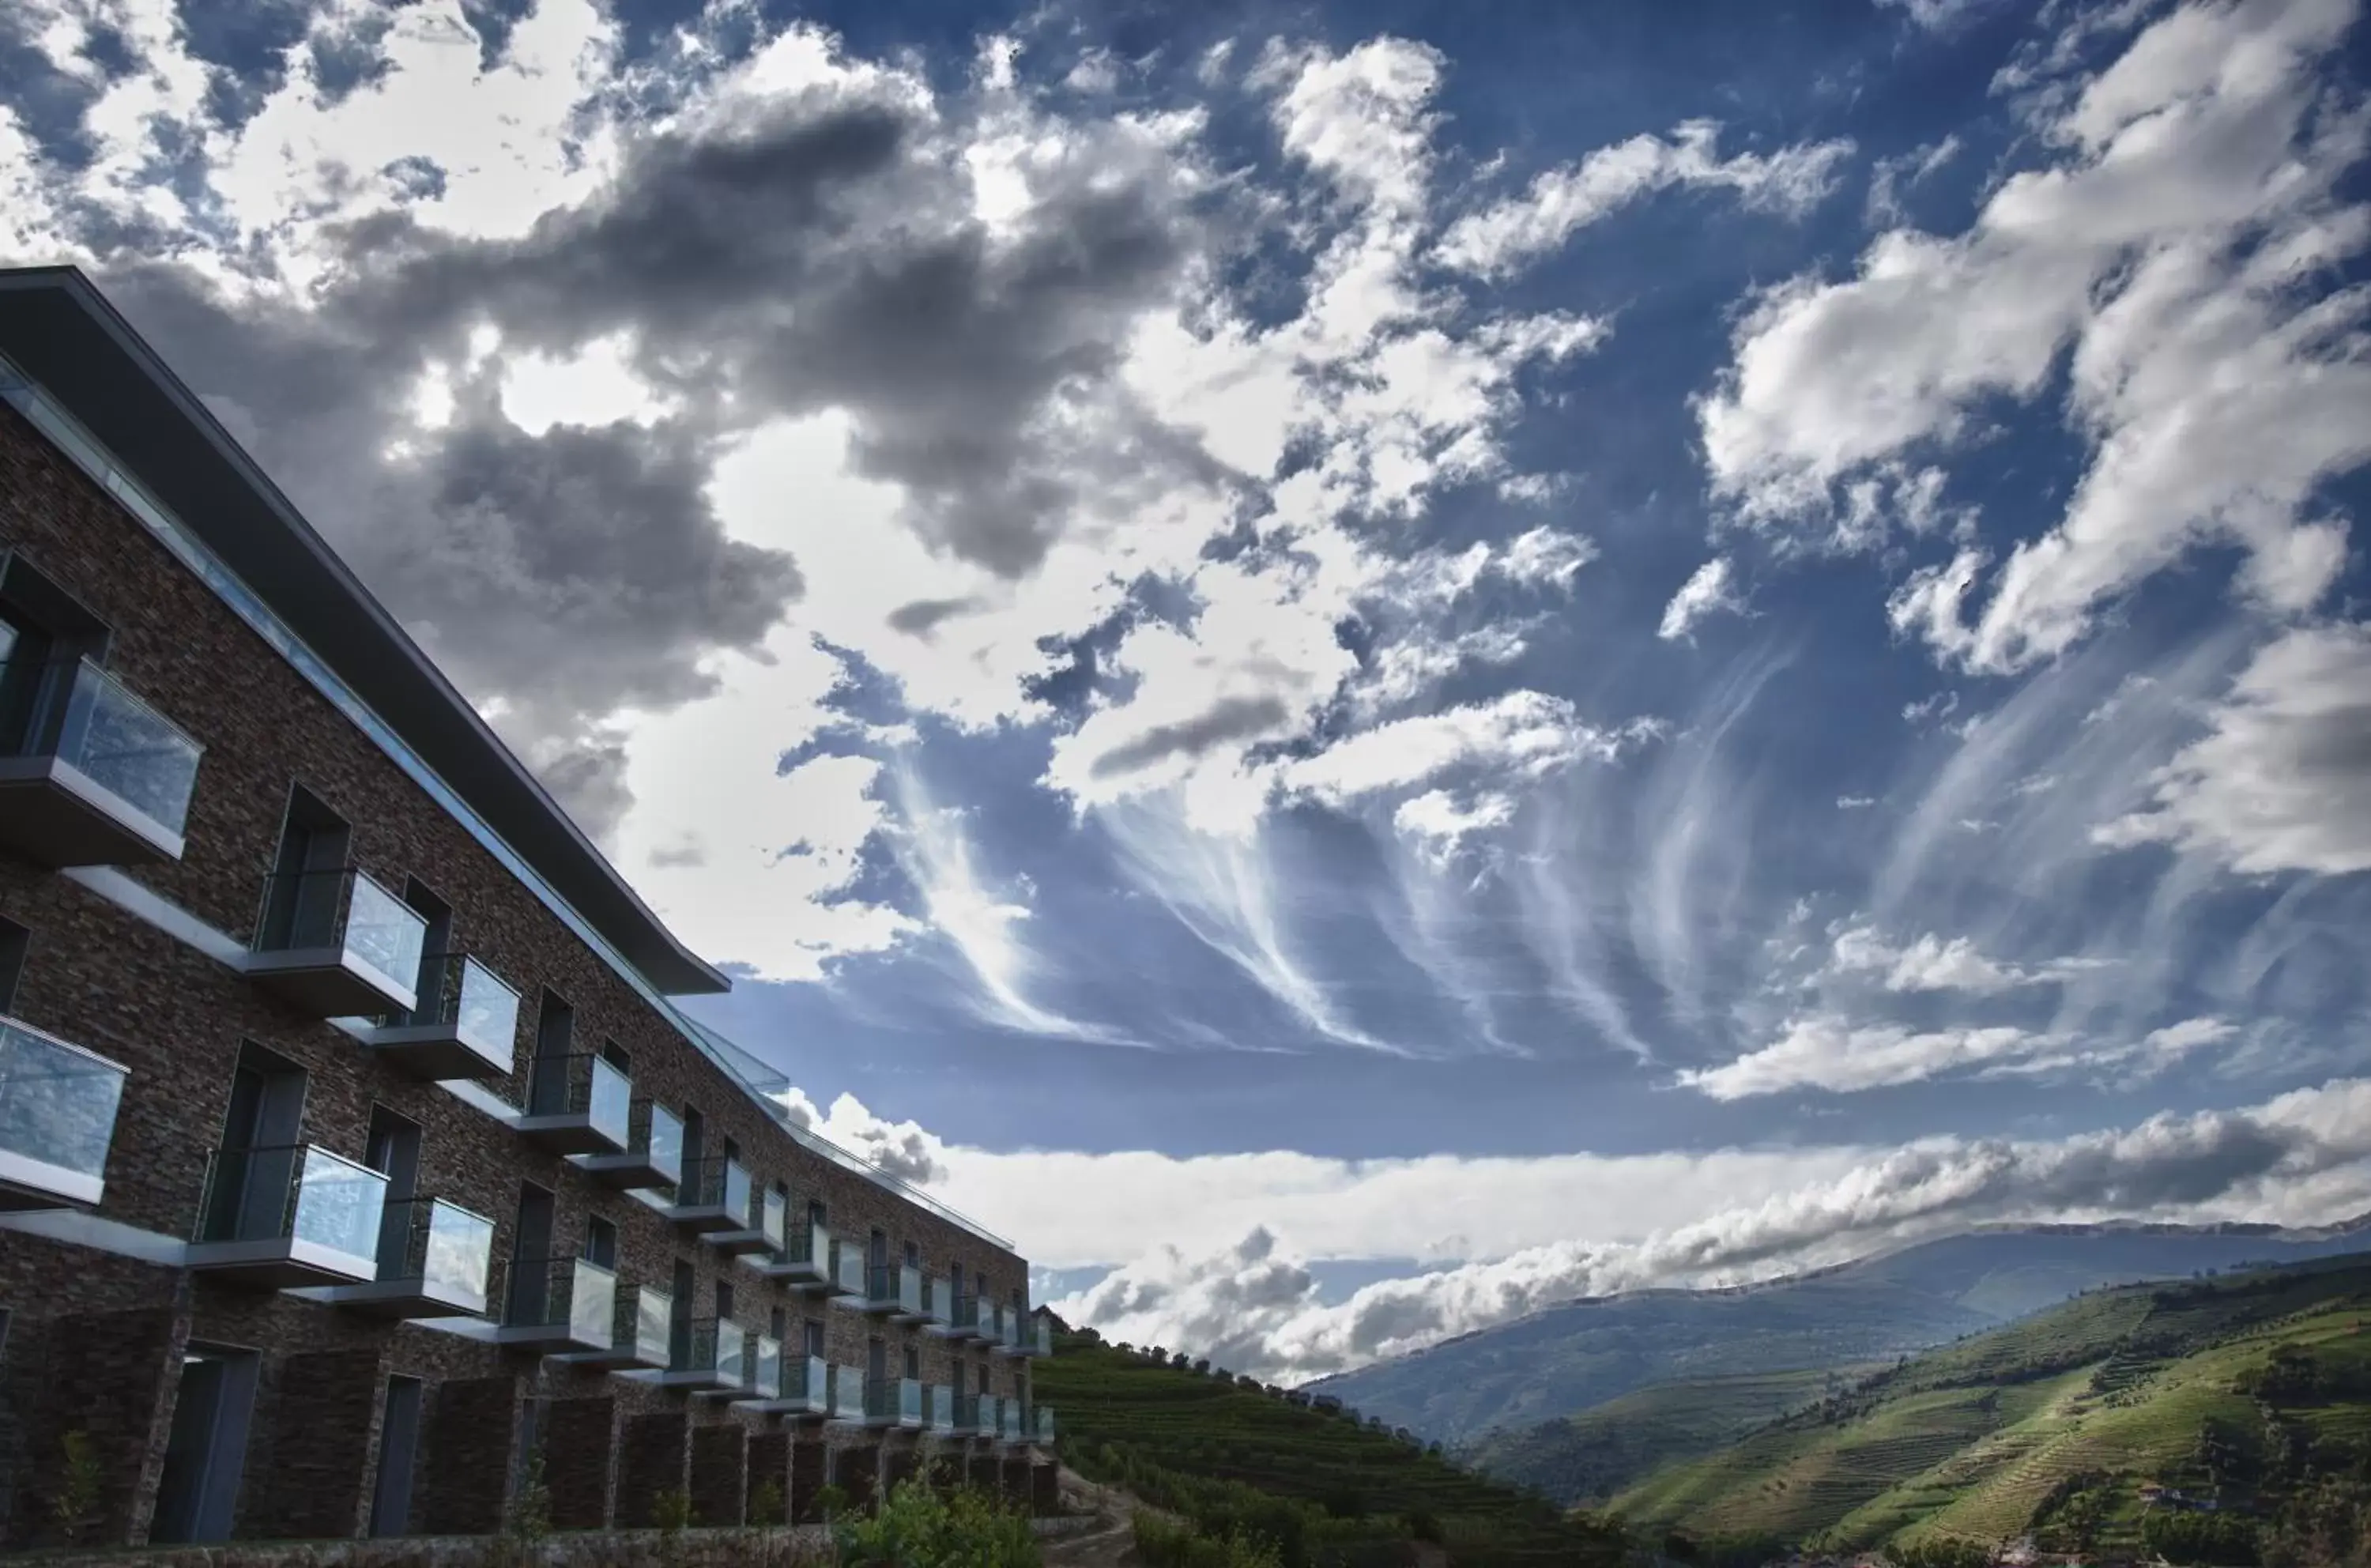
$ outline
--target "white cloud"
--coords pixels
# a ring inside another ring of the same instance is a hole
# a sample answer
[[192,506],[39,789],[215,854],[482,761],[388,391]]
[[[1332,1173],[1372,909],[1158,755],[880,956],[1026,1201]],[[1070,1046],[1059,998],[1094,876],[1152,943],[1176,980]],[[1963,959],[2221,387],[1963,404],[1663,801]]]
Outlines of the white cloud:
[[1417,785],[1454,772],[1474,772],[1491,778],[1534,779],[1586,758],[1610,761],[1637,732],[1602,730],[1580,721],[1570,701],[1520,688],[1486,701],[1394,721],[1348,737],[1311,757],[1283,765],[1279,776],[1283,788],[1336,805]]
[[1676,185],[1733,190],[1747,206],[1799,214],[1826,195],[1854,145],[1844,139],[1784,148],[1771,155],[1740,154],[1724,160],[1715,155],[1720,126],[1707,120],[1679,124],[1668,139],[1645,133],[1591,153],[1577,163],[1541,173],[1525,192],[1458,219],[1437,248],[1439,260],[1452,269],[1491,278],[1505,275],[1564,243],[1573,233],[1653,192]]
[[2206,711],[2208,733],[2186,745],[2154,777],[2147,805],[2098,830],[2096,839],[2114,847],[2162,841],[2252,874],[2296,870],[2331,876],[2371,870],[2371,626],[2335,624],[2289,631],[2259,649],[2224,698]]
[[1747,517],[1769,523],[1830,516],[1851,477],[1903,453],[1972,439],[1984,398],[2036,397],[2072,344],[2069,420],[2090,446],[2090,462],[2056,527],[2017,547],[1972,624],[1961,616],[1984,559],[1972,551],[1913,581],[1894,603],[1895,622],[1978,669],[2018,670],[2081,638],[2099,605],[2208,541],[2245,551],[2244,591],[2277,613],[2315,604],[2342,559],[2342,524],[2309,513],[2318,487],[2371,452],[2371,373],[2362,332],[2371,292],[2308,292],[2298,283],[2357,253],[2371,237],[2371,208],[2341,202],[2343,178],[2361,160],[2371,122],[2328,96],[2323,60],[2354,20],[2348,0],[2186,6],[2159,21],[2041,129],[2059,161],[2004,181],[1967,233],[1950,238],[1902,230],[1877,238],[1847,282],[1800,278],[1772,290],[1739,330],[1733,366],[1699,412],[1715,488]]
[[2089,960],[2058,960],[2032,965],[2003,963],[1980,952],[1972,939],[1962,936],[1947,940],[1931,932],[1919,936],[1905,947],[1890,946],[1871,926],[1847,926],[1833,940],[1828,972],[1833,974],[1873,974],[1885,990],[1900,993],[1954,991],[1974,996],[1993,996],[2031,986],[2055,984],[2099,965]]
[[1514,816],[1518,806],[1513,797],[1499,791],[1483,791],[1466,798],[1443,790],[1435,790],[1403,801],[1394,813],[1394,825],[1402,835],[1416,842],[1426,858],[1439,864],[1452,859],[1472,837],[1504,827]]
[[1714,1068],[1683,1070],[1679,1082],[1722,1101],[1805,1089],[1851,1092],[1915,1082],[1960,1069],[2007,1062],[2053,1050],[2060,1042],[2014,1027],[1953,1028],[1916,1032],[1893,1024],[1852,1025],[1831,1015],[1814,1015],[1792,1020],[1778,1040]]
[[1702,564],[1681,586],[1667,604],[1657,634],[1664,640],[1689,639],[1696,623],[1717,613],[1741,613],[1743,600],[1731,590],[1732,568],[1728,557],[1715,557]]
[[[1110,1337],[1189,1349],[1240,1370],[1289,1378],[1337,1371],[1513,1320],[1564,1299],[1654,1286],[1736,1283],[1784,1274],[1990,1222],[2136,1218],[2325,1223],[2358,1213],[2371,1198],[2371,1082],[2342,1079],[2241,1110],[2154,1117],[2134,1126],[2035,1141],[1925,1139],[1893,1150],[1828,1148],[1796,1153],[1540,1161],[1523,1175],[1560,1179],[1564,1225],[1588,1228],[1509,1251],[1475,1238],[1458,1265],[1370,1285],[1331,1306],[1295,1281],[1300,1260],[1340,1254],[1289,1219],[1324,1212],[1307,1186],[1250,1209],[1259,1216],[1213,1236],[1205,1228],[1136,1260],[1088,1291],[1051,1304],[1070,1320],[1093,1324]],[[1348,1209],[1405,1192],[1419,1207],[1399,1236],[1454,1235],[1475,1219],[1500,1229],[1490,1195],[1430,1162],[1383,1171],[1382,1190],[1355,1180],[1336,1201]],[[1263,1157],[1230,1157],[1230,1174],[1250,1184]],[[1124,1178],[1098,1198],[1143,1203],[1142,1192]],[[1100,1189],[1058,1156],[1067,1182],[1083,1193]]]

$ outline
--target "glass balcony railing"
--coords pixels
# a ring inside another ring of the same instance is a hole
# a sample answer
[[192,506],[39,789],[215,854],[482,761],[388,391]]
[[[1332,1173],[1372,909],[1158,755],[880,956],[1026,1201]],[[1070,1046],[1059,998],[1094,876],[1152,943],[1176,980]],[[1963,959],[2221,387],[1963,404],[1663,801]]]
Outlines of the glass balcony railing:
[[1033,1313],[1024,1320],[1019,1338],[1019,1347],[1024,1355],[1044,1356],[1052,1355],[1052,1336],[1050,1321]]
[[864,1251],[861,1243],[835,1239],[830,1242],[832,1283],[842,1295],[862,1299],[867,1296],[867,1274]]
[[830,1413],[833,1419],[847,1422],[860,1422],[867,1418],[868,1407],[868,1392],[862,1369],[840,1364],[831,1368],[831,1392]]
[[1024,1412],[1021,1401],[1012,1397],[1007,1397],[1001,1401],[1000,1435],[1008,1443],[1023,1441]]
[[1040,1445],[1052,1445],[1056,1440],[1055,1412],[1052,1406],[1038,1406],[1034,1412],[1035,1424],[1034,1441]]
[[444,1299],[472,1299],[482,1304],[490,1286],[494,1227],[492,1221],[441,1197],[416,1197],[386,1203],[381,1226],[377,1279],[381,1282],[417,1282],[424,1293]]
[[687,1163],[677,1187],[677,1207],[719,1210],[737,1226],[751,1214],[752,1184],[747,1170],[735,1157],[713,1156]]
[[0,659],[0,690],[23,695],[32,707],[32,717],[12,755],[26,757],[50,757],[109,794],[142,820],[140,825],[168,842],[175,855],[184,830],[203,747],[103,668],[82,657],[35,659],[18,656]]
[[752,1335],[748,1343],[746,1387],[765,1400],[779,1398],[783,1376],[784,1363],[781,1342],[770,1334]]
[[617,1351],[630,1353],[638,1365],[665,1367],[669,1360],[674,1302],[669,1292],[646,1285],[624,1289],[617,1297],[612,1345]]
[[420,972],[426,930],[426,919],[358,868],[349,867],[275,873],[266,878],[265,913],[253,947],[262,954],[305,954],[332,951],[385,982],[384,990],[392,997],[412,995]]
[[821,1355],[792,1355],[785,1358],[782,1385],[779,1398],[796,1402],[804,1411],[827,1413],[831,1409],[831,1388],[830,1366]]
[[769,1189],[763,1193],[759,1228],[769,1249],[779,1253],[785,1249],[787,1238],[788,1197],[779,1190]]
[[867,1305],[890,1309],[896,1314],[919,1318],[921,1314],[922,1273],[916,1265],[875,1265],[868,1274]]
[[869,1424],[891,1425],[899,1422],[903,1407],[903,1389],[908,1379],[885,1378],[875,1378],[868,1375],[865,1383],[864,1417]]
[[981,1395],[954,1390],[952,1397],[952,1428],[957,1434],[970,1434],[979,1431]]
[[927,1425],[934,1434],[950,1435],[955,1430],[954,1405],[954,1400],[953,1389],[943,1385],[931,1384],[924,1388],[924,1413]]
[[511,1269],[511,1291],[506,1314],[506,1325],[522,1329],[549,1329],[552,1336],[592,1348],[614,1343],[618,1288],[614,1271],[580,1256],[530,1255],[515,1260]]
[[195,1239],[199,1243],[287,1241],[336,1253],[359,1264],[353,1272],[365,1278],[375,1274],[385,1207],[386,1176],[316,1146],[291,1145],[216,1151],[210,1157]]
[[683,1122],[677,1114],[654,1101],[646,1100],[637,1102],[630,1132],[630,1147],[644,1155],[651,1169],[669,1184],[679,1183],[682,1173]]
[[924,1385],[918,1378],[903,1378],[897,1380],[897,1418],[899,1425],[918,1429],[924,1424]]
[[705,1319],[692,1320],[683,1344],[683,1358],[670,1370],[709,1375],[718,1387],[738,1388],[746,1386],[750,1376],[748,1336],[741,1325],[729,1320]]
[[48,1197],[96,1205],[103,1194],[103,1180],[127,1068],[13,1019],[0,1016],[0,1187],[16,1195],[0,1206],[21,1206]]
[[976,1332],[978,1324],[979,1304],[977,1297],[966,1294],[953,1294],[950,1298],[946,1320],[947,1326],[958,1334],[967,1335]]
[[416,1004],[411,1009],[390,1011],[377,1020],[383,1028],[448,1028],[458,1040],[507,1072],[512,1065],[521,998],[516,991],[476,958],[458,953],[430,954],[420,963]]
[[531,1064],[526,1113],[531,1117],[577,1119],[615,1147],[624,1148],[630,1135],[632,1093],[630,1079],[612,1063],[596,1053],[538,1055]]

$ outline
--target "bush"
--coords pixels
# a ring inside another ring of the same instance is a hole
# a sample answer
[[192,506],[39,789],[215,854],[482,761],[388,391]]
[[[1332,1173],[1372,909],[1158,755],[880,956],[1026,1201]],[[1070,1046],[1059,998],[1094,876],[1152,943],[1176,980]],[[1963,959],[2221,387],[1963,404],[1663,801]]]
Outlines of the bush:
[[1147,1511],[1138,1511],[1133,1517],[1135,1550],[1145,1568],[1282,1568],[1276,1548],[1265,1541],[1237,1534],[1219,1538],[1199,1533],[1191,1527]]
[[839,1532],[839,1559],[845,1568],[1040,1568],[1041,1553],[1027,1517],[967,1487],[945,1495],[910,1481],[896,1487],[872,1517],[850,1522]]
[[2250,1520],[2227,1514],[2155,1509],[2143,1516],[2141,1532],[2144,1547],[2171,1563],[2213,1568],[2247,1568],[2259,1561],[2256,1526]]

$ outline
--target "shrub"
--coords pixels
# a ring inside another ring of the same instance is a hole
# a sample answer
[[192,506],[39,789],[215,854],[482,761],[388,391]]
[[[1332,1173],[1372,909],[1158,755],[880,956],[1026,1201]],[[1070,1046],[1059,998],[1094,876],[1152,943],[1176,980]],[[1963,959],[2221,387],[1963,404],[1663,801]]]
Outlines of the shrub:
[[751,1493],[749,1507],[749,1524],[763,1528],[779,1526],[784,1522],[784,1497],[781,1485],[770,1479],[760,1483]]
[[93,1441],[87,1430],[75,1429],[65,1433],[61,1440],[63,1464],[60,1486],[51,1501],[51,1512],[67,1546],[81,1545],[81,1538],[98,1502],[103,1477]]
[[853,1521],[838,1533],[842,1568],[1039,1568],[1041,1554],[1026,1516],[968,1487],[945,1495],[911,1482],[896,1486],[873,1516]]

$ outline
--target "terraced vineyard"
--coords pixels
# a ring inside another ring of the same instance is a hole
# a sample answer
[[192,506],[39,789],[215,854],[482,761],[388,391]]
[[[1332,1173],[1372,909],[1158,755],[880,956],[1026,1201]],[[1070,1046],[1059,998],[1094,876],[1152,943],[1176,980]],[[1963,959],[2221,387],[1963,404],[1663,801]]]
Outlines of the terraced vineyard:
[[[2024,1322],[1926,1354],[1754,1432],[1721,1451],[1663,1470],[1621,1494],[1615,1507],[1634,1522],[1715,1536],[1769,1535],[1854,1550],[1937,1534],[1997,1542],[2027,1532],[2041,1515],[2082,1493],[2100,1542],[2131,1541],[2145,1484],[2212,1492],[2232,1507],[2250,1508],[2307,1475],[2319,1457],[2371,1442],[2370,1264],[2341,1261],[2201,1282],[2125,1287],[2084,1297]],[[2264,1392],[2264,1371],[2278,1352],[2313,1368],[2320,1393],[2297,1400]]]
[[1460,1452],[1462,1458],[1493,1476],[1570,1504],[1603,1500],[1668,1464],[1712,1451],[1775,1418],[1857,1382],[1885,1364],[1864,1363],[1832,1368],[1762,1373],[1669,1382],[1612,1399],[1576,1416],[1527,1428],[1494,1432]]
[[1239,1522],[1255,1534],[1289,1530],[1285,1568],[1356,1560],[1362,1550],[1403,1542],[1417,1533],[1440,1539],[1456,1568],[1562,1568],[1621,1561],[1618,1534],[1352,1418],[1298,1407],[1228,1379],[1158,1365],[1082,1336],[1058,1334],[1055,1355],[1032,1371],[1036,1398],[1058,1410],[1065,1461],[1092,1480],[1123,1485],[1148,1500],[1198,1519]]

